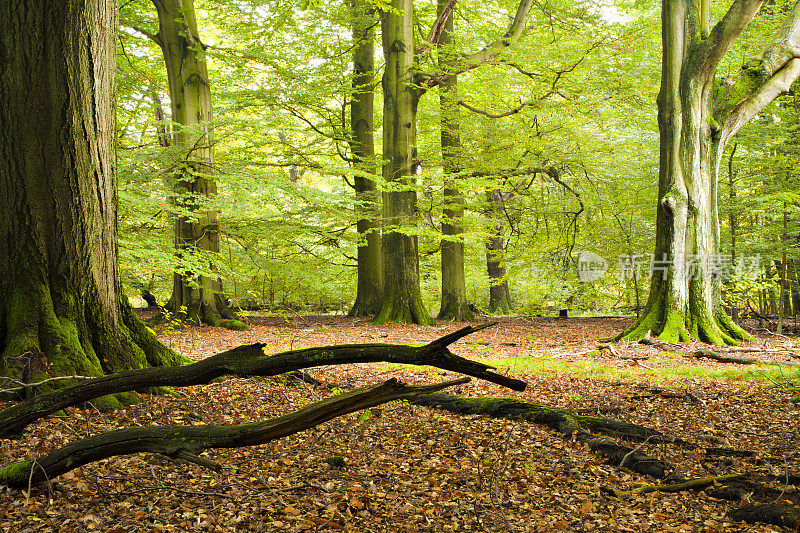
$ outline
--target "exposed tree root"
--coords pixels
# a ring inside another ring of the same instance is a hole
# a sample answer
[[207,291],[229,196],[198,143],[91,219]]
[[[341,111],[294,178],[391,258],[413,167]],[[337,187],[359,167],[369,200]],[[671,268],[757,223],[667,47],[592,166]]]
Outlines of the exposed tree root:
[[753,340],[753,337],[721,310],[712,315],[705,313],[701,316],[691,317],[680,311],[666,305],[665,295],[652,296],[638,320],[630,327],[614,339],[636,340],[651,334],[663,341],[671,343],[678,342],[690,342],[693,338],[713,345],[734,345],[743,340]]
[[742,478],[744,474],[730,474],[728,475],[693,479],[666,485],[646,485],[629,491],[619,492],[615,492],[619,496],[628,496],[648,493],[657,491],[671,493],[681,492],[689,490],[701,490],[713,485],[729,480]]
[[766,523],[796,530],[800,529],[800,510],[790,506],[771,503],[757,505],[749,504],[730,511],[727,515],[733,520],[751,523]]
[[800,363],[773,360],[769,361],[757,358],[727,354],[710,349],[686,350],[675,344],[662,341],[656,340],[647,335],[639,339],[639,343],[646,345],[653,346],[662,350],[678,353],[694,358],[706,358],[725,363],[742,364],[748,365],[755,364],[762,364],[800,368]]
[[631,496],[655,492],[674,493],[692,490],[705,490],[707,495],[714,498],[737,502],[748,500],[756,502],[732,510],[727,514],[731,519],[751,523],[766,523],[796,529],[800,526],[800,510],[796,509],[800,502],[800,493],[793,491],[779,491],[748,479],[746,474],[742,473],[685,480],[666,485],[647,485],[628,491],[617,492],[609,490],[619,496]]
[[0,468],[0,484],[16,488],[22,488],[48,480],[86,464],[114,456],[145,452],[158,453],[192,462],[216,469],[218,465],[198,456],[203,450],[214,448],[234,448],[261,444],[305,430],[342,415],[397,399],[410,399],[420,394],[426,394],[468,382],[469,378],[455,380],[427,386],[408,386],[394,379],[377,386],[363,388],[328,398],[287,415],[256,423],[228,426],[179,426],[126,428],[103,433],[68,445],[39,458],[16,462]]
[[494,417],[516,418],[542,424],[560,433],[566,438],[573,438],[589,446],[591,450],[601,454],[606,457],[609,463],[619,467],[626,467],[638,473],[658,478],[664,478],[671,469],[670,465],[640,453],[638,449],[622,445],[611,439],[599,437],[589,431],[629,438],[639,441],[662,441],[666,438],[659,432],[645,427],[605,418],[580,415],[565,410],[510,398],[486,397],[475,398],[455,396],[447,394],[433,394],[415,399],[412,403],[423,406],[435,407],[459,414],[483,414]]
[[491,372],[493,367],[456,356],[447,349],[448,345],[467,335],[493,325],[489,323],[479,326],[470,326],[449,334],[420,347],[384,344],[343,345],[305,349],[269,355],[263,353],[264,344],[245,345],[215,355],[190,365],[178,367],[145,368],[103,376],[66,388],[57,390],[12,406],[0,412],[0,437],[10,438],[19,435],[31,422],[67,407],[76,405],[108,394],[160,386],[188,386],[208,383],[215,378],[227,375],[272,376],[304,368],[339,364],[377,362],[428,365],[487,380],[518,391],[525,390],[526,382]]

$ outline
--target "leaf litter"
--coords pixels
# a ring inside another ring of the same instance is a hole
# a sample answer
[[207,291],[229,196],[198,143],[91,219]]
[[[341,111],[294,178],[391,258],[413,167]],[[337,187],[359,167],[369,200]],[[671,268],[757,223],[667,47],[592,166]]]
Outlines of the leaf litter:
[[[204,456],[224,466],[219,474],[195,465],[147,454],[117,457],[86,466],[28,491],[0,491],[0,530],[5,532],[50,531],[303,531],[396,532],[516,531],[525,532],[576,531],[758,532],[789,531],[773,525],[734,523],[725,514],[745,501],[734,503],[712,497],[713,491],[673,493],[652,492],[624,498],[615,494],[656,481],[614,467],[582,445],[527,421],[456,415],[394,401],[371,410],[347,415],[304,432],[258,447],[208,451]],[[658,351],[642,345],[618,345],[618,357],[596,348],[596,339],[620,332],[628,322],[618,319],[541,319],[506,319],[493,328],[458,341],[450,348],[460,356],[491,361],[530,383],[522,394],[476,380],[451,392],[467,396],[488,395],[510,397],[640,424],[698,444],[756,452],[752,456],[711,457],[702,450],[667,443],[637,444],[646,453],[676,466],[675,474],[687,478],[745,472],[769,477],[775,490],[794,493],[800,468],[800,409],[788,401],[792,394],[768,381],[699,379],[689,372],[674,379],[655,379],[648,372],[623,374],[645,359],[651,369],[674,360],[657,361]],[[68,409],[66,417],[38,421],[18,440],[0,440],[2,463],[36,456],[72,441],[118,427],[178,424],[238,424],[285,414],[338,391],[395,377],[412,384],[453,378],[440,369],[382,364],[366,364],[309,369],[305,372],[328,386],[321,387],[285,378],[230,378],[207,385],[180,389],[177,396],[145,396],[146,402],[110,413],[89,409]],[[195,360],[241,344],[265,341],[270,352],[329,344],[362,343],[422,343],[459,328],[462,324],[444,323],[436,327],[397,325],[374,326],[367,321],[335,316],[253,318],[250,332],[233,332],[219,328],[201,327],[163,333],[160,339]],[[516,365],[527,357],[574,364],[585,370]],[[708,370],[737,367],[705,360],[684,360],[682,367]],[[616,368],[622,372],[593,376],[589,364]]]

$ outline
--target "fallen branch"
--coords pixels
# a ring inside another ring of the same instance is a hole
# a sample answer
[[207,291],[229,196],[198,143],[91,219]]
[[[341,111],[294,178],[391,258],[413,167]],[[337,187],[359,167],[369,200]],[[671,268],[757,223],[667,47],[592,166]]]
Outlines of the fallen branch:
[[701,490],[713,485],[730,480],[743,478],[744,474],[729,474],[721,476],[692,479],[673,484],[663,485],[645,485],[629,491],[617,492],[615,493],[620,496],[628,496],[648,493],[657,491],[671,493],[681,492],[689,490]]
[[259,343],[241,346],[215,355],[189,365],[180,367],[161,367],[131,370],[95,378],[74,386],[59,389],[14,405],[0,412],[0,438],[15,438],[33,421],[68,407],[77,405],[104,395],[161,386],[176,387],[206,384],[219,377],[227,375],[258,376],[272,376],[309,367],[354,363],[383,362],[432,366],[482,379],[519,391],[525,390],[526,382],[489,371],[495,367],[456,356],[446,346],[465,336],[493,325],[490,323],[478,326],[469,326],[435,340],[421,347],[385,344],[365,344],[330,346],[291,351],[270,355],[264,353],[264,344]]
[[662,350],[678,353],[694,358],[706,358],[725,363],[743,364],[747,365],[756,364],[762,364],[787,367],[800,368],[800,363],[774,360],[770,361],[752,357],[731,355],[708,349],[702,349],[691,351],[685,349],[678,345],[661,341],[646,336],[638,341],[640,343],[646,345],[655,347]]
[[209,466],[213,463],[198,456],[203,450],[215,448],[233,448],[258,445],[308,429],[339,416],[397,399],[412,399],[421,394],[428,394],[451,386],[467,383],[470,378],[463,378],[427,386],[408,386],[392,378],[381,385],[363,388],[328,398],[289,414],[261,422],[240,425],[224,426],[207,425],[199,426],[134,427],[111,431],[70,444],[39,458],[15,462],[0,468],[0,484],[15,488],[22,488],[48,480],[86,464],[110,457],[145,452],[156,453]]
[[637,449],[622,445],[611,439],[599,437],[589,431],[630,438],[639,441],[663,442],[669,440],[660,432],[641,426],[607,418],[581,415],[557,408],[523,401],[511,398],[485,397],[474,398],[455,396],[447,394],[432,394],[420,397],[411,402],[417,405],[440,408],[459,414],[483,414],[493,417],[515,418],[543,424],[560,433],[566,438],[572,438],[589,446],[591,450],[604,455],[609,463],[615,466],[623,466],[640,474],[663,478],[671,467],[663,462],[640,453]]

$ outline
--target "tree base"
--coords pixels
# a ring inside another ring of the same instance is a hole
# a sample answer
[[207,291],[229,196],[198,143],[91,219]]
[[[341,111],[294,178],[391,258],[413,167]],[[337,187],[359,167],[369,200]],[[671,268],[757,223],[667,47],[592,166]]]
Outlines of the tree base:
[[[95,301],[81,301],[63,291],[53,292],[43,283],[37,286],[18,287],[0,310],[0,339],[4,339],[0,369],[5,376],[26,383],[43,381],[56,376],[98,376],[111,373],[154,366],[175,366],[185,364],[189,361],[161,344],[136,316],[126,299],[122,297],[117,300],[117,315],[112,321]],[[113,409],[139,401],[137,395],[128,392],[96,399],[94,404],[105,409]],[[70,379],[45,384],[35,390],[29,387],[13,392],[15,399],[23,399],[53,388],[73,384]]]
[[452,301],[443,304],[437,317],[437,320],[451,320],[464,322],[474,319],[474,314],[470,308],[469,304],[464,302],[460,303],[456,301]]
[[419,294],[417,294],[409,298],[395,298],[385,300],[380,312],[374,320],[374,324],[379,325],[390,323],[402,323],[424,325],[428,326],[436,324],[426,309]]
[[720,310],[712,317],[705,313],[699,313],[694,316],[688,316],[677,310],[660,305],[648,305],[644,312],[634,324],[617,337],[617,339],[638,340],[647,336],[648,334],[665,342],[689,342],[696,340],[714,345],[722,346],[735,345],[742,341],[753,341],[753,337],[731,319],[724,311]]
[[352,307],[347,314],[348,317],[352,317],[375,316],[379,314],[381,310],[381,304],[379,300],[367,301],[358,294]]

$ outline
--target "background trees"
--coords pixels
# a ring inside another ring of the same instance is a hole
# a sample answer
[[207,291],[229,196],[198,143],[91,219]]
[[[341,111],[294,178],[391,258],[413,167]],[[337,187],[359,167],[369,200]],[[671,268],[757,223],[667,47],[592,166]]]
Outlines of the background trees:
[[[351,311],[355,314],[375,313],[377,298],[363,306],[364,295],[377,293],[376,249],[379,236],[417,244],[419,268],[410,247],[404,260],[394,260],[382,277],[398,267],[412,280],[388,284],[389,294],[419,284],[419,297],[399,299],[415,305],[384,303],[385,317],[413,319],[406,311],[439,307],[442,318],[464,317],[467,302],[489,311],[491,283],[486,261],[487,244],[502,238],[503,249],[494,268],[506,270],[510,301],[499,308],[545,314],[568,306],[576,312],[631,313],[647,300],[655,199],[659,156],[654,102],[660,77],[660,5],[619,3],[607,9],[557,2],[531,8],[518,42],[495,55],[494,37],[512,25],[520,7],[516,2],[417,4],[412,11],[414,83],[397,86],[417,96],[415,158],[402,172],[419,171],[400,185],[377,171],[393,148],[378,135],[372,157],[367,135],[392,124],[383,117],[385,61],[381,57],[379,23],[407,11],[359,3],[307,4],[303,10],[256,0],[239,4],[202,0],[195,6],[215,101],[215,175],[220,193],[207,204],[219,212],[221,252],[203,256],[224,279],[235,305]],[[170,193],[163,180],[167,163],[158,144],[155,99],[135,83],[159,87],[166,106],[166,80],[156,67],[156,50],[134,32],[122,32],[120,71],[120,167],[122,171],[122,262],[125,283],[150,284],[164,298],[168,272],[180,266],[170,257],[164,229],[179,213],[166,201]],[[719,77],[738,80],[741,65],[759,53],[791,8],[790,4],[763,9],[721,60]],[[755,147],[746,146],[746,130],[733,163],[741,169],[736,203],[758,202],[754,187],[763,175]],[[415,197],[404,216],[376,231],[367,185],[383,198]],[[719,289],[731,303],[759,305],[755,279],[728,277]],[[581,282],[575,269],[582,250],[595,251],[607,261],[607,275],[592,283]],[[740,220],[738,262],[762,251],[749,245],[751,222]],[[728,253],[728,197],[719,203],[721,253]],[[459,297],[457,256],[463,241],[464,291]],[[765,135],[785,138],[787,122],[781,119]],[[709,26],[722,19],[726,6],[713,4]],[[375,74],[368,75],[367,47],[374,46]],[[751,228],[759,235],[769,217],[760,216]],[[395,256],[406,247],[389,244],[384,249]],[[361,54],[361,70],[353,70],[354,54]],[[457,72],[458,92],[439,87],[455,82]],[[787,235],[793,235],[790,201]],[[753,127],[765,129],[764,113]],[[502,205],[486,200],[502,196]]]

